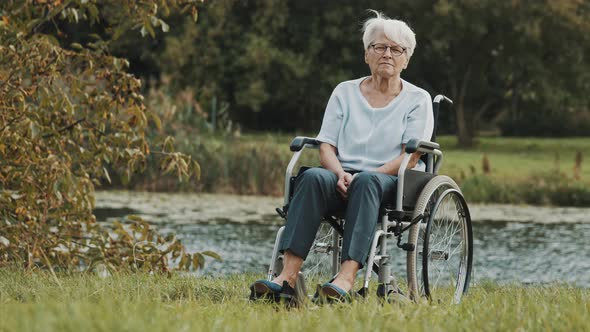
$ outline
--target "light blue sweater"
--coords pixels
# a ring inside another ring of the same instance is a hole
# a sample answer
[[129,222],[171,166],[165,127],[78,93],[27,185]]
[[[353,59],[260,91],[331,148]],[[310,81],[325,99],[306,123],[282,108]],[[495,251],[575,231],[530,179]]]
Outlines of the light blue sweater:
[[[359,79],[342,82],[334,90],[328,102],[320,131],[317,140],[330,144],[336,147],[338,151],[338,157],[344,170],[371,171],[396,158],[402,153],[402,144],[406,144],[410,139],[415,138],[430,141],[434,124],[432,106],[432,100],[428,92],[402,79],[402,91],[388,105],[382,108],[371,107],[361,92],[360,84],[367,76]],[[421,161],[415,169],[424,169],[424,165]]]

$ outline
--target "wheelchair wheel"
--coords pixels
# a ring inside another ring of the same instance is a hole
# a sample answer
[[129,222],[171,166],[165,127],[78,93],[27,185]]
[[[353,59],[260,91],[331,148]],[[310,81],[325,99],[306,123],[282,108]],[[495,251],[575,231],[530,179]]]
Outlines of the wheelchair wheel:
[[302,267],[302,271],[306,279],[313,282],[324,282],[330,280],[338,271],[340,264],[340,256],[341,238],[337,231],[328,223],[323,222],[320,226],[307,258]]
[[469,285],[472,264],[473,246],[471,221],[468,209],[463,196],[455,189],[449,189],[442,193],[432,210],[425,231],[422,250],[422,276],[424,292],[426,296],[432,299],[434,294],[450,289],[453,293],[453,303],[459,303],[463,294],[467,292]]
[[[312,245],[306,260],[303,264],[301,271],[305,275],[305,279],[312,282],[324,282],[330,279],[337,274],[340,266],[340,248],[342,247],[341,238],[337,231],[329,224],[324,222],[320,226]],[[271,280],[277,277],[283,269],[283,255],[278,252],[278,244],[282,235],[283,228],[281,228],[275,241],[275,246],[273,250],[273,256],[269,267],[268,280]]]
[[[301,299],[307,296],[307,285],[311,285],[324,282],[330,280],[338,272],[340,256],[341,238],[337,231],[328,223],[324,222],[320,226],[317,233],[309,253],[302,267],[296,286],[296,296]],[[267,278],[271,280],[278,276],[281,272],[283,268],[283,255],[278,252],[278,244],[280,241],[284,227],[281,227],[277,235]]]
[[436,176],[424,188],[417,202],[414,212],[414,217],[423,214],[423,221],[410,229],[409,242],[414,244],[416,249],[407,254],[408,282],[411,297],[416,300],[421,296],[425,296],[432,300],[459,303],[463,294],[467,292],[469,285],[472,264],[473,248],[471,221],[467,205],[456,183],[447,176]]

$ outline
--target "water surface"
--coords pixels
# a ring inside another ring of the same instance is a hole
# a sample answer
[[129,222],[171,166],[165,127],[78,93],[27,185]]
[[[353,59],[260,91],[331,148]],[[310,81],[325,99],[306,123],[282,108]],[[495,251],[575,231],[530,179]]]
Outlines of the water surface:
[[[267,270],[277,230],[284,222],[273,210],[282,205],[282,199],[273,197],[240,196],[200,194],[171,194],[128,192],[97,192],[95,212],[99,221],[109,222],[131,214],[139,215],[159,228],[162,233],[175,232],[190,251],[214,250],[224,258],[223,262],[210,261],[200,273],[219,274],[250,272],[263,272]],[[587,240],[590,235],[590,209],[469,204],[473,221],[474,245],[474,281],[492,280],[500,282],[537,283],[565,282],[584,287],[590,287],[590,247]],[[403,275],[405,266],[402,250],[393,263]]]

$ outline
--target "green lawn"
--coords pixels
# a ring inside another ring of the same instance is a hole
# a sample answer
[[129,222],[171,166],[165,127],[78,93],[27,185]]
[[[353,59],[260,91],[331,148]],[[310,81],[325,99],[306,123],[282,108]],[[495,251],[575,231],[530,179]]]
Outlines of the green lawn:
[[455,137],[444,136],[439,140],[445,156],[441,173],[447,173],[454,177],[461,177],[461,172],[466,176],[472,175],[472,169],[475,169],[476,174],[482,173],[482,163],[484,154],[487,155],[491,168],[491,175],[499,181],[519,181],[538,174],[549,172],[560,172],[572,176],[577,152],[582,152],[581,178],[585,183],[590,184],[590,138],[565,138],[561,139],[551,138],[479,138],[476,146],[470,149],[457,148]]
[[247,286],[260,275],[237,275],[219,278],[210,278],[174,275],[169,278],[162,276],[116,274],[108,279],[86,274],[59,277],[59,283],[46,272],[25,273],[5,268],[0,270],[0,331],[264,331],[369,331],[382,330],[419,331],[538,331],[542,330],[575,331],[588,330],[590,313],[590,290],[569,287],[565,285],[539,286],[498,285],[490,283],[476,285],[460,305],[434,304],[383,304],[372,294],[368,299],[348,304],[318,306],[309,304],[301,308],[287,310],[280,306],[264,303],[252,303],[247,300]]

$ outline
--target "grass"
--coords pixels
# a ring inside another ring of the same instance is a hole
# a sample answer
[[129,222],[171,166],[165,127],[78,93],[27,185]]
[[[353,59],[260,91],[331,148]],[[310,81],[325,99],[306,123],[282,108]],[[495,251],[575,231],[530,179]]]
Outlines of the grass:
[[[507,181],[520,181],[533,175],[545,172],[562,172],[572,174],[575,163],[575,156],[578,151],[582,153],[587,165],[590,151],[590,137],[586,138],[515,138],[489,137],[479,138],[476,146],[470,149],[458,148],[454,137],[444,136],[439,140],[445,156],[441,173],[446,173],[454,177],[461,177],[461,172],[469,176],[474,168],[476,173],[482,173],[482,165],[483,155],[486,154],[490,162],[491,169],[490,176]],[[590,185],[590,166],[584,167],[584,160],[582,160],[581,177],[586,183]]]
[[381,303],[373,293],[368,299],[350,304],[317,306],[309,304],[301,308],[288,310],[280,306],[264,303],[252,303],[247,300],[247,286],[260,275],[235,275],[218,278],[175,275],[170,277],[141,274],[115,274],[107,279],[91,274],[60,275],[59,283],[47,272],[25,272],[5,268],[0,270],[0,331],[312,331],[316,330],[339,331],[370,331],[382,329],[410,331],[449,331],[464,330],[487,331],[537,331],[541,330],[574,331],[588,330],[588,318],[590,314],[590,290],[570,287],[566,285],[536,286],[502,285],[486,283],[474,287],[460,305],[432,304],[427,303],[402,305]]

